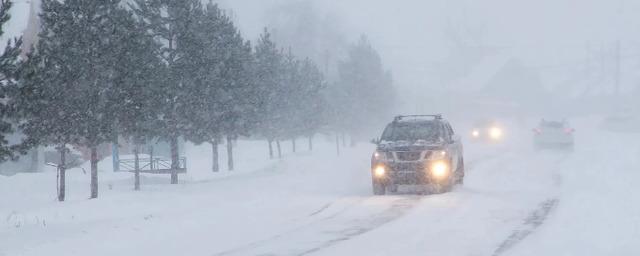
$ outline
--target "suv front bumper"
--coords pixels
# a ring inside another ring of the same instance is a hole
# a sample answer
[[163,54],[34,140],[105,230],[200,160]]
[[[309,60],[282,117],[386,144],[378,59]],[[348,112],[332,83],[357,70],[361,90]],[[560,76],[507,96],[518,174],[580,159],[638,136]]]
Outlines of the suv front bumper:
[[429,168],[430,163],[426,161],[422,161],[418,162],[397,162],[385,163],[384,165],[386,169],[386,176],[377,178],[382,179],[391,184],[404,185],[415,185],[430,184],[435,183],[439,180],[432,176],[431,171]]

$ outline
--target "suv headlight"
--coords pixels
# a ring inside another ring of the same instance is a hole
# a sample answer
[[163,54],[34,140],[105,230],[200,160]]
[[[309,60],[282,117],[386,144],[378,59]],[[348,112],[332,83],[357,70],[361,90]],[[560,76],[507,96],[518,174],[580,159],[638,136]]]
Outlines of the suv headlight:
[[375,177],[380,178],[384,177],[386,174],[386,169],[384,165],[379,165],[374,168],[373,173]]
[[450,168],[449,163],[448,165],[446,161],[439,160],[441,161],[436,161],[431,164],[429,168],[430,168],[431,174],[434,178],[440,179],[444,178],[448,176],[450,171]]

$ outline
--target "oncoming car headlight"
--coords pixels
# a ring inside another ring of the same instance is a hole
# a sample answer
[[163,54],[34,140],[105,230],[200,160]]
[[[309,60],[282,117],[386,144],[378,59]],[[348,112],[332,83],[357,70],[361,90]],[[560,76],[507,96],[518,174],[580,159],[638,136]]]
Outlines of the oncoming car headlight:
[[472,135],[475,139],[476,138],[480,136],[480,131],[476,129],[472,131]]
[[497,139],[501,139],[503,135],[503,132],[501,128],[497,127],[493,127],[489,129],[489,134],[490,138],[495,140]]

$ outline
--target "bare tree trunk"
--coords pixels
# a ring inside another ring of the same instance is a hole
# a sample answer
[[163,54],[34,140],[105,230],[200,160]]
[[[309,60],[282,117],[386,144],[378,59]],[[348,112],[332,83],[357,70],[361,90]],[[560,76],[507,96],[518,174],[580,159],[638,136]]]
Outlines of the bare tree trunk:
[[134,146],[134,189],[135,191],[139,191],[140,189],[140,176],[139,157],[139,145],[136,143]]
[[90,187],[91,193],[90,198],[93,199],[98,198],[98,164],[97,147],[92,145],[90,149],[91,153],[91,178]]
[[280,158],[282,158],[281,145],[279,140],[276,140],[276,144],[278,153],[278,158],[282,159]]
[[233,148],[233,140],[232,136],[227,136],[227,149],[228,165],[228,169],[229,171],[233,171],[234,169]]
[[292,140],[292,152],[295,153],[296,151],[296,140],[294,137]]
[[313,151],[313,136],[309,136],[308,139],[308,147],[309,151]]
[[219,172],[219,159],[218,144],[218,140],[217,138],[210,142],[212,147],[212,171],[215,172]]
[[274,155],[273,148],[272,144],[273,140],[268,140],[269,152],[270,159],[274,159]]
[[155,167],[154,166],[154,150],[153,146],[149,146],[149,151],[150,163],[149,167],[150,165],[150,170],[153,171]]
[[342,133],[341,138],[342,136],[342,144],[343,148],[347,146],[346,141],[346,133]]
[[171,184],[178,184],[178,172],[177,174],[179,167],[179,152],[178,139],[177,137],[173,137],[170,142],[171,154]]
[[60,163],[58,166],[58,172],[59,177],[58,184],[58,201],[62,202],[65,201],[66,183],[66,145],[63,144],[60,149]]

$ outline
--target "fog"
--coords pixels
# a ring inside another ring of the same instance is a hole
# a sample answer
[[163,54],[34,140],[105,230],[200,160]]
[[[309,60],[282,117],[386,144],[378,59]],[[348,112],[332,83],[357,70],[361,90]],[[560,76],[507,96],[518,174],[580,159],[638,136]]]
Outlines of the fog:
[[[640,0],[132,0],[110,1],[58,0],[14,0],[14,8],[0,0],[0,47],[0,63],[0,255],[151,255],[155,256],[198,255],[640,255],[640,195],[637,184],[640,175]],[[20,48],[8,40],[20,36],[25,40]]]
[[[537,84],[564,104],[593,97],[602,99],[630,93],[637,93],[638,75],[634,72],[640,65],[639,29],[640,21],[637,14],[640,9],[640,3],[636,1],[574,1],[566,0],[518,1],[500,0],[478,1],[411,1],[407,0],[391,3],[387,1],[349,0],[341,1],[264,1],[234,0],[223,1],[223,5],[233,9],[238,18],[239,25],[248,38],[255,38],[265,25],[270,23],[270,16],[276,10],[292,4],[307,3],[321,16],[330,16],[347,41],[354,41],[362,34],[366,34],[381,54],[385,63],[393,73],[396,86],[403,103],[400,111],[428,111],[433,108],[421,101],[425,99],[414,95],[427,95],[443,90],[446,96],[455,97],[453,91],[481,89],[495,70],[509,60],[515,60],[541,80]],[[513,87],[522,86],[523,80],[513,80]],[[539,102],[551,101],[549,95],[535,100]],[[549,104],[539,104],[539,109]],[[618,70],[618,47],[620,57]]]

